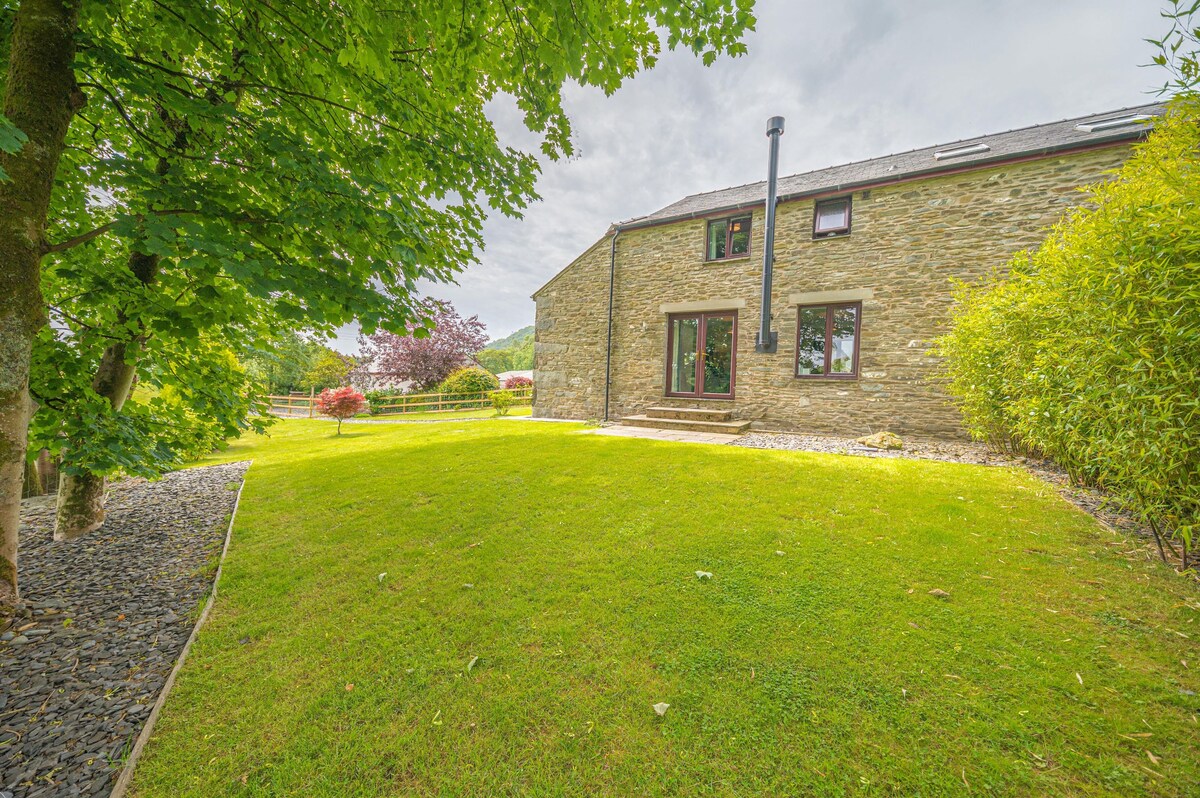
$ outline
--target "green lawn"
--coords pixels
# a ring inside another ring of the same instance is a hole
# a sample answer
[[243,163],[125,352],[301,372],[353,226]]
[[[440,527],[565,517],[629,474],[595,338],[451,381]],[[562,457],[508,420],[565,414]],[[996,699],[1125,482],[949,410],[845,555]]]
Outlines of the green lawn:
[[[269,439],[237,444],[222,459],[253,458],[215,608],[183,671],[135,777],[136,796],[215,796],[1068,795],[1195,796],[1200,770],[1200,686],[1200,590],[1146,557],[1142,543],[1123,543],[1024,472],[949,464],[776,452],[578,434],[579,426],[496,420],[488,423],[353,426],[339,440],[325,422],[282,422]],[[672,705],[662,719],[651,708],[657,701]]]

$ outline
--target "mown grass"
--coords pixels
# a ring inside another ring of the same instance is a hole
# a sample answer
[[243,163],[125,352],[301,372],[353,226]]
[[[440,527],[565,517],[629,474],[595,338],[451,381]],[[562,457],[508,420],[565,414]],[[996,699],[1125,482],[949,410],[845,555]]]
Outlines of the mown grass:
[[[253,458],[216,603],[135,774],[136,796],[849,795],[1193,795],[1200,780],[1200,692],[1196,589],[1067,504],[1049,487],[1022,472],[951,464],[814,455],[585,435],[574,425],[509,422],[352,426],[339,440],[322,421],[278,424],[270,438],[234,445],[221,459]],[[651,710],[656,701],[672,705],[661,719]]]

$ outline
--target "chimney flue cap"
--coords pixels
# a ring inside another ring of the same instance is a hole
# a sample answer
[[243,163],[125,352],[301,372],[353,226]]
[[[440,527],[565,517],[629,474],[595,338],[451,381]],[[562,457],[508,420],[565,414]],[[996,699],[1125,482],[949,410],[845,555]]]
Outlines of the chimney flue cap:
[[782,134],[784,131],[784,125],[785,119],[781,116],[776,116],[769,119],[767,130],[767,135]]

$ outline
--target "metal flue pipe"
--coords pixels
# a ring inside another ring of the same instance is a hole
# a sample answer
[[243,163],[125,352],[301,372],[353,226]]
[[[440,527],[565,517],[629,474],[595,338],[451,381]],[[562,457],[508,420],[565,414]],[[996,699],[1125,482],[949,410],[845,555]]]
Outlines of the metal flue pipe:
[[760,353],[776,353],[778,344],[778,334],[771,330],[771,303],[774,250],[774,243],[779,142],[779,138],[784,131],[784,118],[777,116],[769,120],[766,134],[769,139],[769,157],[764,240],[764,253],[762,287],[761,320],[755,350]]

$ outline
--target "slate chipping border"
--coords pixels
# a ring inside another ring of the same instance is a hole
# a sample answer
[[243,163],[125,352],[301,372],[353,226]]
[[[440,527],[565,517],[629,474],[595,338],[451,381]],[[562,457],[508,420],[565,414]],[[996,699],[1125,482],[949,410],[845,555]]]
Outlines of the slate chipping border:
[[70,544],[52,541],[53,496],[23,501],[21,569],[25,611],[5,630],[0,620],[0,798],[45,798],[121,795],[177,672],[212,603],[249,462],[242,462],[177,471],[156,482],[128,478],[111,486],[105,527]]

